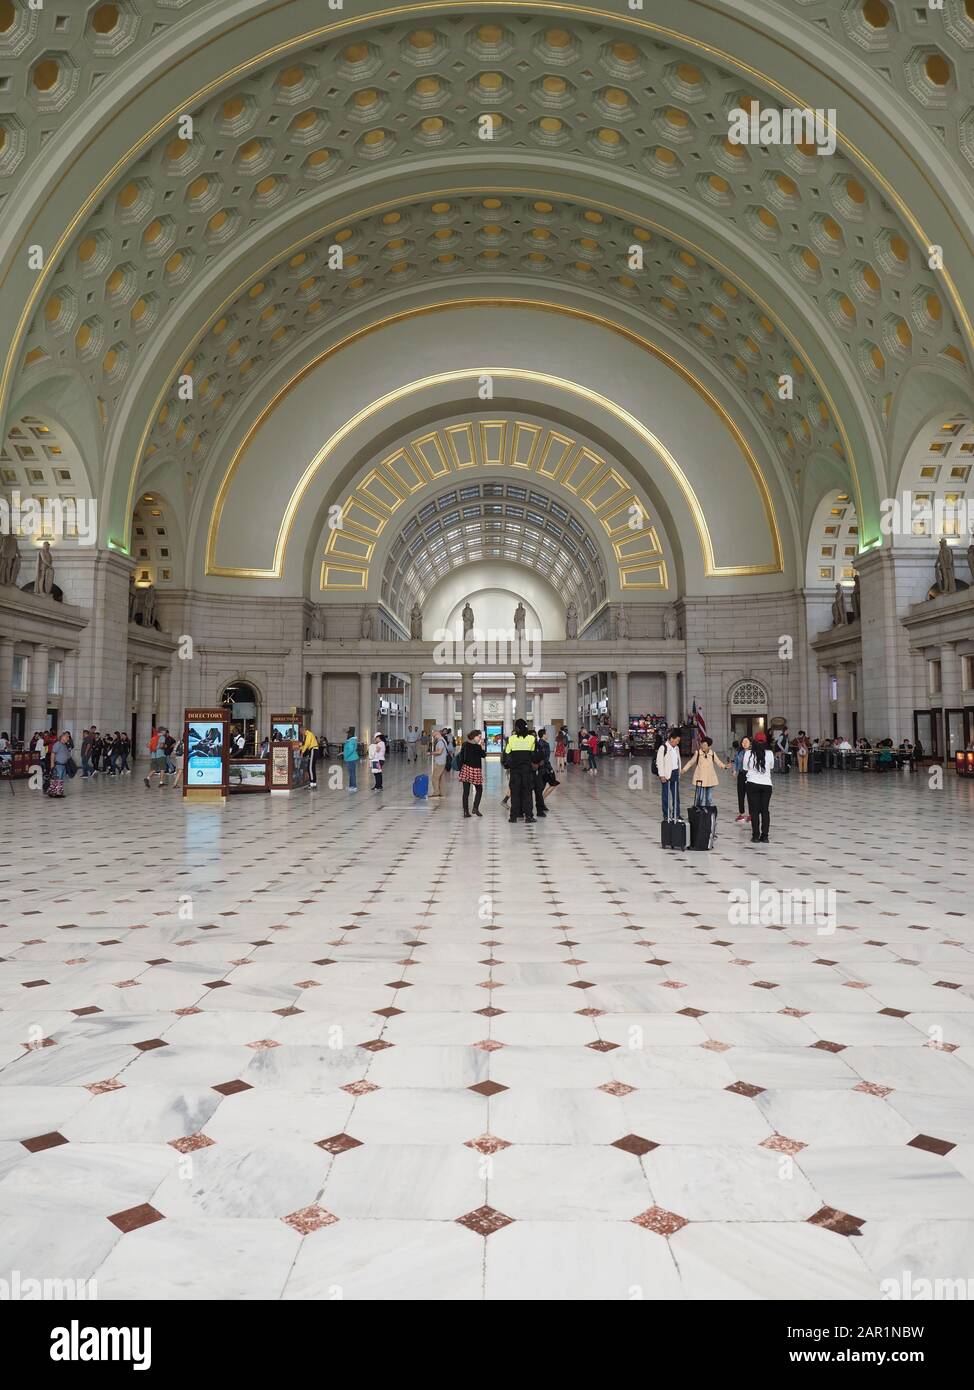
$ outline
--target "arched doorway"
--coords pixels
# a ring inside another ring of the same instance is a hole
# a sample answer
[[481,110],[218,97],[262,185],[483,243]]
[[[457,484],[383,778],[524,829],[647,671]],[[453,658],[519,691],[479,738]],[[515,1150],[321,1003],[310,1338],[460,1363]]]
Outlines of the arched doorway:
[[233,751],[238,751],[234,746],[234,740],[241,734],[245,742],[239,752],[255,755],[259,723],[260,696],[256,688],[248,681],[240,679],[228,683],[222,691],[220,703],[228,709],[230,721],[230,746]]
[[767,732],[768,704],[768,694],[762,683],[753,679],[745,679],[737,682],[732,688],[729,695],[729,719],[733,738],[738,740],[745,736],[752,737],[758,732]]

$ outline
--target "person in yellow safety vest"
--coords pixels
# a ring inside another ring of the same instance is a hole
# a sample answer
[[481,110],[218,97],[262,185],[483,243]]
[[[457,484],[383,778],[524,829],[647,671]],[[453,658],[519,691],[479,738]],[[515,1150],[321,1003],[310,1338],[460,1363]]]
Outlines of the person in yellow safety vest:
[[316,766],[318,757],[319,745],[317,737],[310,729],[306,729],[300,751],[302,756],[308,758],[309,783],[312,789],[316,789]]
[[535,819],[533,809],[533,793],[534,773],[532,764],[536,754],[536,739],[534,733],[529,733],[524,719],[516,719],[514,725],[514,731],[505,744],[503,764],[510,770],[510,822],[514,823],[523,816],[525,823],[533,824]]

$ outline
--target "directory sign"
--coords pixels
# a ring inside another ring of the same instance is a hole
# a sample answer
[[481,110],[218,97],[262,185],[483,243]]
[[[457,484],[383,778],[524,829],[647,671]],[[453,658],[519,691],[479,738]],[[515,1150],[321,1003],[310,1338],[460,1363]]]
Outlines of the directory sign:
[[186,709],[184,716],[183,749],[184,753],[183,792],[185,798],[203,794],[200,799],[226,796],[227,786],[228,722],[226,708],[218,707],[206,709]]

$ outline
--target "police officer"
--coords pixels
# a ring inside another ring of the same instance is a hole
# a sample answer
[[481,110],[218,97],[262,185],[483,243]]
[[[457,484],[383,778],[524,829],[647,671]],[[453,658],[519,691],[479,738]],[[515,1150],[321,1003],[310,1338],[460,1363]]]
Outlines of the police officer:
[[529,733],[524,719],[516,719],[514,725],[514,732],[507,740],[504,750],[504,764],[510,771],[510,822],[514,823],[523,816],[526,823],[533,824],[535,819],[533,812],[534,773],[533,764],[536,758],[536,741],[534,733]]

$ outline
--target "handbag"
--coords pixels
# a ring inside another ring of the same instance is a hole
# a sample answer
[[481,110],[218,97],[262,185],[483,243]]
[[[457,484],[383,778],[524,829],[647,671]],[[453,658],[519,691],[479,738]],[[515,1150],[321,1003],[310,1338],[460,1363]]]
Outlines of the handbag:
[[73,778],[76,774],[78,770],[77,765],[73,757],[70,757],[65,764],[65,770],[69,778]]

